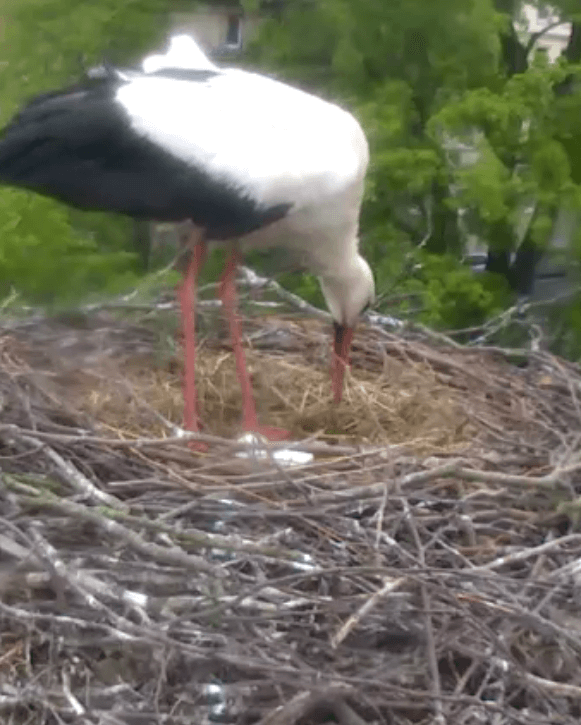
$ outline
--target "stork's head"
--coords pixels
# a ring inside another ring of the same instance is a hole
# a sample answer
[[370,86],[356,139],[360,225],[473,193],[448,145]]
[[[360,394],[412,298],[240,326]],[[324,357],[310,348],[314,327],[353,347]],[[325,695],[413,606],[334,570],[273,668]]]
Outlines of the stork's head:
[[342,396],[344,372],[347,363],[355,326],[362,311],[374,302],[375,296],[375,289],[373,275],[369,265],[359,254],[355,254],[345,265],[320,275],[321,288],[330,312],[334,321],[334,350],[331,374],[335,401],[340,402]]

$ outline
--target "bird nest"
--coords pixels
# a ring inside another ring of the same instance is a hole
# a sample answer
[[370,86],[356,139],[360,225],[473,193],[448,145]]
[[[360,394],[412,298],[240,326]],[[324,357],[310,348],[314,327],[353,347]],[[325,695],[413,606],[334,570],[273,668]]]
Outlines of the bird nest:
[[[252,332],[260,332],[263,338],[258,348],[248,347],[247,360],[255,391],[260,418],[263,422],[287,429],[295,440],[315,436],[317,440],[353,445],[406,443],[410,448],[426,450],[463,443],[470,435],[471,428],[457,392],[438,381],[438,377],[424,360],[409,360],[402,347],[401,354],[379,357],[377,343],[364,334],[360,336],[355,352],[352,373],[348,373],[343,403],[333,405],[329,373],[330,331],[319,323],[269,319]],[[181,371],[172,359],[164,365],[151,366],[151,356],[106,366],[85,367],[67,380],[66,388],[61,392],[74,406],[78,404],[101,422],[124,434],[145,435],[164,435],[171,426],[181,424],[183,405]],[[225,342],[205,339],[197,359],[197,377],[200,414],[205,433],[226,438],[240,435],[241,396],[232,353]],[[281,352],[276,343],[286,337],[287,347]]]
[[327,323],[285,316],[253,318],[245,322],[248,354],[263,422],[289,428],[298,448],[314,456],[309,465],[281,466],[272,445],[260,459],[239,438],[240,401],[231,355],[213,317],[203,318],[197,369],[206,451],[194,450],[176,427],[181,418],[180,354],[172,348],[174,312],[152,307],[123,316],[99,309],[69,320],[38,318],[5,325],[0,342],[0,378],[2,482],[0,505],[1,598],[0,713],[4,722],[49,724],[61,722],[274,725],[464,723],[577,723],[581,714],[581,537],[577,526],[581,488],[579,449],[581,374],[576,366],[545,353],[447,345],[428,333],[390,332],[377,325],[359,329],[343,403],[332,405],[328,374],[330,335]]

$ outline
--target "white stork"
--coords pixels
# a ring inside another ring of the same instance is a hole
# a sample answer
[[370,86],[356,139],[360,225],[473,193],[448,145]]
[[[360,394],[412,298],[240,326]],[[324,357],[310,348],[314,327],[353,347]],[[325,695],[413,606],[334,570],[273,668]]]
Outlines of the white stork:
[[374,300],[374,284],[371,270],[358,251],[358,225],[369,150],[365,136],[356,118],[336,105],[272,79],[237,69],[220,69],[207,58],[190,36],[172,37],[167,54],[147,57],[139,71],[108,69],[72,87],[41,95],[29,102],[0,133],[0,183],[27,188],[83,209],[116,212],[139,218],[192,223],[189,264],[179,292],[185,345],[184,424],[188,430],[198,431],[195,380],[194,302],[196,281],[209,242],[225,242],[230,247],[219,291],[228,320],[242,392],[244,430],[277,439],[285,432],[259,425],[243,349],[236,303],[235,274],[241,250],[282,246],[295,251],[318,278],[335,326],[332,377],[335,401],[340,401],[354,326],[362,310]]

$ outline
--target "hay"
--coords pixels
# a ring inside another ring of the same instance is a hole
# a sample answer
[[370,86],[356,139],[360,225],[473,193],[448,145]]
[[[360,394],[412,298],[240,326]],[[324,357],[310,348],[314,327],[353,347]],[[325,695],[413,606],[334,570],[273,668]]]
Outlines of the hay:
[[[331,406],[328,373],[329,332],[325,323],[282,317],[246,320],[248,353],[263,421],[287,427],[316,457],[312,465],[291,469],[237,456],[240,402],[230,353],[212,317],[203,321],[208,332],[199,352],[200,395],[208,452],[195,452],[174,432],[181,419],[180,355],[169,345],[166,324],[154,310],[141,310],[125,318],[97,311],[79,321],[42,319],[11,324],[0,339],[0,451],[3,474],[0,495],[0,718],[9,723],[61,723],[201,725],[218,722],[246,725],[348,725],[440,723],[577,723],[581,707],[581,629],[579,622],[581,539],[579,532],[581,375],[577,367],[546,353],[446,346],[429,335],[395,335],[375,326],[360,329],[343,404]],[[518,353],[519,367],[507,362]]]
[[[263,421],[289,430],[293,439],[301,439],[314,435],[323,440],[348,444],[387,444],[408,442],[410,447],[424,450],[462,443],[470,438],[470,428],[455,392],[437,382],[427,365],[410,366],[392,358],[377,371],[353,369],[347,376],[344,400],[340,406],[333,405],[328,371],[325,366],[310,364],[296,355],[276,356],[263,351],[253,351],[247,356],[260,416]],[[163,435],[165,425],[151,421],[136,400],[145,401],[175,426],[181,423],[183,405],[181,373],[172,369],[154,368],[150,358],[140,362],[132,361],[106,373],[102,369],[84,370],[61,391],[71,403],[86,411],[105,426],[137,435]],[[197,365],[200,413],[206,433],[232,439],[240,434],[241,397],[232,354],[222,350],[204,349],[199,357]]]

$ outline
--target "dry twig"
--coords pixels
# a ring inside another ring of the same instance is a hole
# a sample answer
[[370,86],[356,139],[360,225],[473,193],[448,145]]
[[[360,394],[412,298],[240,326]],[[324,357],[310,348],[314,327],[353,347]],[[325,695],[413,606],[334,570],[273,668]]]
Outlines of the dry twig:
[[[462,347],[443,336],[374,320],[357,335],[344,404],[331,406],[327,377],[329,341],[326,321],[276,317],[245,321],[259,402],[268,421],[290,427],[300,443],[292,444],[317,456],[310,465],[291,468],[239,457],[238,400],[233,369],[207,305],[199,317],[213,332],[202,342],[200,398],[210,427],[198,436],[180,433],[181,393],[173,351],[163,346],[171,300],[152,305],[133,300],[85,311],[80,327],[40,316],[10,323],[0,342],[0,553],[0,712],[11,725],[75,722],[186,725],[225,721],[267,725],[322,725],[330,715],[342,725],[414,725],[421,722],[576,725],[581,694],[581,621],[577,599],[581,573],[581,541],[576,522],[581,486],[579,419],[580,368],[543,352]],[[195,436],[208,443],[208,454],[193,454],[187,445]],[[519,368],[506,362],[518,352]]]

